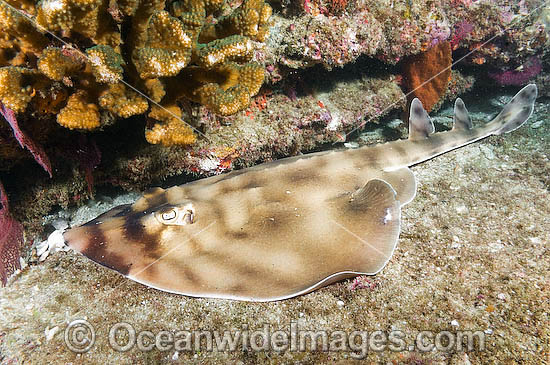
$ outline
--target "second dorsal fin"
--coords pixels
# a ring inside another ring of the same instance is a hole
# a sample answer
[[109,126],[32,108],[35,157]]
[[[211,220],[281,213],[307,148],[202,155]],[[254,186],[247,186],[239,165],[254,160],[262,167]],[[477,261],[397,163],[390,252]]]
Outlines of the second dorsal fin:
[[410,109],[409,122],[409,140],[418,140],[426,138],[432,133],[434,132],[434,126],[427,113],[423,107],[421,102],[418,98],[414,98],[411,103]]
[[458,97],[455,102],[454,110],[453,125],[453,130],[468,130],[472,128],[472,123],[467,110],[463,101]]

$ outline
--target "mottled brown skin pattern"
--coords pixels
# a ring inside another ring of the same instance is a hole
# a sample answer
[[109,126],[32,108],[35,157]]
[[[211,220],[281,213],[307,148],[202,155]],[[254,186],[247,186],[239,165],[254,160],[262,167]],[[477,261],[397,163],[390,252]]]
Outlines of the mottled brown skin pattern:
[[455,126],[452,131],[431,134],[434,128],[418,100],[411,104],[410,139],[352,150],[323,152],[290,158],[166,189],[153,188],[134,204],[115,208],[83,226],[71,229],[64,234],[68,245],[91,259],[132,279],[158,289],[186,295],[260,301],[283,299],[306,293],[340,279],[360,274],[374,274],[383,268],[390,258],[398,240],[400,225],[400,208],[414,198],[417,181],[407,167],[493,134],[501,134],[517,128],[530,116],[537,93],[535,85],[530,85],[521,90],[493,121],[481,127],[472,129],[465,108],[460,98],[455,105]]

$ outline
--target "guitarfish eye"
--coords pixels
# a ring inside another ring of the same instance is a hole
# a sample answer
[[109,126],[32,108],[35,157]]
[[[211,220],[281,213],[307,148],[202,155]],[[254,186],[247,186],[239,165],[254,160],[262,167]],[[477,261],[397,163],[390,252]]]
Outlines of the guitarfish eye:
[[157,220],[161,223],[167,225],[175,225],[182,226],[192,224],[196,222],[196,214],[195,209],[191,203],[189,203],[184,205],[183,204],[175,206],[168,206],[160,209],[156,212],[154,214]]
[[162,213],[162,219],[168,221],[173,220],[177,217],[177,213],[175,209],[172,209],[168,212],[166,212]]

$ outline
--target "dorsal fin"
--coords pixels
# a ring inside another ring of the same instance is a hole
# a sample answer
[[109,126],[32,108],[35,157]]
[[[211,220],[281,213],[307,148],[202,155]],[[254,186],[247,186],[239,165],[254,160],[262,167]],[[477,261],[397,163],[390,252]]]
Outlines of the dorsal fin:
[[468,130],[472,128],[472,123],[467,110],[463,101],[458,97],[455,102],[454,111],[454,115],[453,119],[454,123],[453,126],[453,130]]
[[418,98],[414,98],[411,103],[410,109],[409,122],[409,140],[418,140],[426,138],[430,135],[429,134],[434,132],[434,126],[427,113],[423,107],[421,102]]

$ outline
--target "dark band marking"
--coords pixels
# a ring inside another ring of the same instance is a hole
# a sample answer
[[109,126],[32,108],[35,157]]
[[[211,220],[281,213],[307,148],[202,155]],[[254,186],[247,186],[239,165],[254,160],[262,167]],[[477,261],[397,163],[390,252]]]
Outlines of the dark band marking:
[[183,273],[189,282],[191,282],[197,285],[198,286],[200,286],[201,280],[200,281],[200,276],[195,274],[192,269],[184,265],[183,265],[182,269]]
[[185,240],[183,244],[189,246],[189,251],[191,251],[193,255],[198,256],[202,255],[203,251],[201,246],[199,242],[193,237],[189,237],[189,238]]
[[125,218],[123,228],[123,232],[125,237],[130,240],[140,242],[146,234],[144,227],[146,227],[142,224],[141,219],[147,214],[141,213],[136,213],[128,215]]
[[264,185],[263,181],[261,184],[258,180],[259,179],[250,179],[246,184],[241,187],[242,190],[246,190],[258,188],[260,188]]
[[410,155],[409,154],[409,150],[400,144],[395,144],[393,147],[394,151],[396,152],[398,156],[402,157]]
[[308,166],[293,170],[295,171],[289,170],[279,178],[284,179],[287,186],[291,187],[297,185],[308,183],[311,181],[315,181],[317,184],[321,184],[328,183],[329,179],[333,178],[323,173],[323,166]]
[[89,240],[87,245],[82,252],[83,255],[104,266],[119,272],[124,275],[127,276],[132,264],[127,262],[122,256],[114,253],[107,250],[107,239],[101,229],[97,226],[91,226],[86,230],[89,237]]
[[231,184],[227,182],[228,183],[218,183],[219,185],[219,192],[223,195],[228,195],[236,191],[238,191],[242,189],[238,186],[231,185]]
[[[229,292],[234,295],[237,294],[239,294],[243,295],[247,293],[245,291],[246,287],[242,283],[238,283],[238,284],[233,285],[229,288]],[[251,289],[249,288],[248,288],[249,290]]]
[[132,210],[131,205],[129,204],[125,204],[127,205],[121,206],[122,207],[120,208],[125,207],[119,211],[119,212],[112,216],[115,217],[120,217],[128,215]]
[[160,237],[161,229],[158,234],[151,234],[146,231],[145,226],[142,222],[142,218],[150,213],[141,212],[132,214],[126,216],[123,226],[123,235],[125,238],[142,246],[145,253],[152,258],[156,259],[163,255],[159,250]]
[[244,239],[245,239],[250,236],[249,235],[247,232],[242,231],[234,232],[236,231],[227,230],[225,234],[237,240]]

